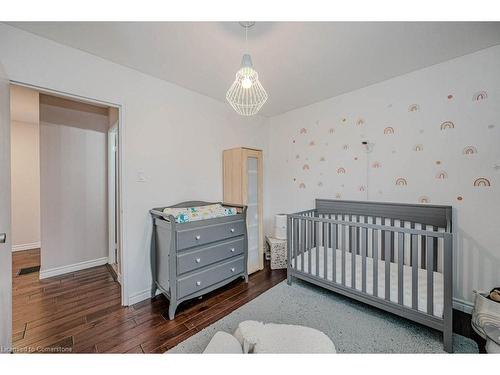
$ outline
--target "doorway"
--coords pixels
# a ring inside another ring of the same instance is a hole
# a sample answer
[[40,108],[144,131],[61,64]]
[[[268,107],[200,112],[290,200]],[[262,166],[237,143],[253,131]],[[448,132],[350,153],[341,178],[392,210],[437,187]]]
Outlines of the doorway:
[[[29,346],[34,343],[41,347],[47,342],[54,346],[53,338],[63,334],[55,323],[62,318],[62,328],[70,328],[66,339],[58,347],[61,352],[70,347],[72,342],[71,327],[75,329],[94,318],[91,312],[122,306],[123,294],[121,271],[120,156],[120,108],[109,104],[86,100],[32,87],[11,84],[11,157],[13,293],[13,322],[12,339],[15,346]],[[67,327],[67,316],[77,317]]]

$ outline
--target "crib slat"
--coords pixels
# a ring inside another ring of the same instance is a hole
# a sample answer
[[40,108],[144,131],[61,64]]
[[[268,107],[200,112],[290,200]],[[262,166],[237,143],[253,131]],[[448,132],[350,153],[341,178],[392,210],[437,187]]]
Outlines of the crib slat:
[[412,263],[411,261],[412,269],[412,309],[418,310],[418,235],[411,235],[412,253]]
[[[391,232],[390,241],[390,247],[391,251],[390,256],[390,261],[393,262],[395,261],[395,232]],[[391,218],[390,221],[390,226],[392,227],[396,226],[394,224],[394,219]]]
[[[329,231],[328,243],[329,243],[332,248],[333,246],[331,245],[332,243],[331,231]],[[332,219],[332,215],[330,214],[328,214],[328,218],[331,220]]]
[[433,268],[434,254],[433,237],[427,236],[427,244],[426,248],[427,252],[427,267],[426,265],[427,271],[427,313],[431,315],[433,314],[433,272],[434,266]]
[[400,232],[398,234],[398,304],[403,305],[403,278],[404,250],[404,233]]
[[323,276],[326,281],[328,278],[327,270],[328,262],[327,249],[328,251],[328,243],[327,243],[330,236],[329,231],[330,226],[328,223],[324,222],[322,231],[323,237],[323,241],[322,239],[323,245],[323,266],[324,264],[323,271]]
[[350,247],[351,249],[351,288],[355,289],[356,287],[356,246],[355,227],[353,227],[351,231],[353,234],[352,239],[353,237],[353,242]]
[[295,219],[293,219],[293,238],[294,246],[293,244],[294,264],[294,268],[296,272],[298,269],[298,261],[299,241],[299,220]]
[[[372,241],[373,263],[373,295],[377,297],[378,297],[378,261],[379,263],[378,256],[378,235],[379,231],[375,229],[373,229],[372,233],[372,237],[373,243]],[[374,220],[375,222],[375,217]]]
[[[385,233],[387,233],[383,230],[381,230],[381,250],[380,254],[381,256],[381,260],[385,261],[385,240],[386,238]],[[381,219],[381,225],[385,225],[385,219],[383,216]]]
[[391,271],[390,267],[391,253],[391,232],[389,231],[385,231],[385,242],[384,240],[385,247],[384,251],[385,255],[385,271],[384,269],[385,275],[385,298],[386,300],[390,300],[390,277]]
[[342,233],[342,250],[341,263],[342,261],[341,268],[341,279],[342,285],[346,286],[345,285],[345,268],[346,248],[346,239],[345,241],[346,233],[346,227],[343,223],[341,227]]
[[[433,257],[433,271],[437,272],[438,270],[438,238],[433,236],[434,259]],[[434,226],[432,230],[437,232],[439,228],[437,226]]]
[[362,267],[362,290],[365,294],[366,292],[366,267],[367,245],[367,228],[362,228],[361,233],[361,245]]
[[304,272],[304,254],[306,243],[306,221],[305,219],[300,221],[301,226],[300,224],[301,230],[300,247],[301,255],[301,271]]
[[307,220],[307,241],[308,261],[308,266],[307,270],[308,274],[311,274],[312,262],[312,247],[313,243],[312,236],[312,226],[313,222],[311,220]]
[[315,271],[316,277],[319,277],[319,263],[320,265],[319,258],[319,251],[320,243],[319,236],[320,234],[318,229],[319,225],[319,222],[315,222],[313,223],[314,227],[315,240],[316,258],[315,266],[316,264]]
[[336,266],[337,248],[338,250],[337,241],[337,232],[338,228],[337,224],[333,224],[332,227],[333,230],[331,232],[332,238],[331,242],[332,254],[332,278],[333,282],[336,282]]

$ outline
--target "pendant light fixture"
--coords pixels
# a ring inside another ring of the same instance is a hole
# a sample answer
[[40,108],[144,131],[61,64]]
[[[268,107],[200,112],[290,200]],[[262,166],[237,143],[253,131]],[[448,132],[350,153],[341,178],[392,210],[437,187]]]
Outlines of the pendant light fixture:
[[[259,80],[258,73],[254,70],[250,54],[244,54],[242,59],[241,68],[237,71],[235,80],[227,92],[226,99],[237,113],[244,116],[251,116],[257,114],[269,97]],[[248,29],[253,26],[254,26],[255,22],[240,22],[240,25],[245,28],[245,38],[247,50],[248,50]]]

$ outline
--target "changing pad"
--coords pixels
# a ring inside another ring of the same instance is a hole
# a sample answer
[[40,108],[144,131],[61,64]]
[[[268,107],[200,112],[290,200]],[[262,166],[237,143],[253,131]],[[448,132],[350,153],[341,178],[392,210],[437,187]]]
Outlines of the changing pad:
[[220,204],[210,204],[212,205],[207,205],[195,207],[181,208],[168,208],[168,207],[163,210],[163,213],[174,216],[176,223],[183,223],[214,218],[228,216],[237,215],[237,210],[233,207],[225,207]]

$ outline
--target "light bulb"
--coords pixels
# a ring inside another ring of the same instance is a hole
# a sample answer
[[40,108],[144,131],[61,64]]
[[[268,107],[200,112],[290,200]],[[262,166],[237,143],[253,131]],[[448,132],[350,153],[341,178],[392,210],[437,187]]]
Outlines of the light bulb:
[[250,78],[247,75],[246,78],[245,76],[241,82],[243,88],[246,89],[250,88],[252,86],[252,82]]

